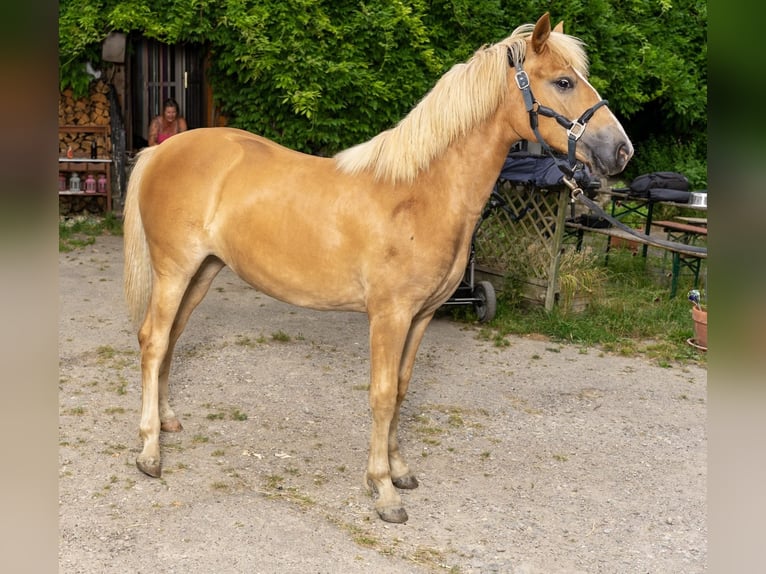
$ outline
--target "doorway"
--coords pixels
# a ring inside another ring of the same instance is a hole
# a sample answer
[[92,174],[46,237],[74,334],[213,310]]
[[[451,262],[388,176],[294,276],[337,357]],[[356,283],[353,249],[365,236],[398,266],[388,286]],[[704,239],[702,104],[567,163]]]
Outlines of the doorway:
[[199,45],[170,45],[146,38],[138,38],[133,43],[129,66],[130,120],[127,126],[127,148],[136,151],[148,145],[148,130],[152,118],[160,114],[164,100],[172,97],[178,102],[181,114],[186,120],[189,129],[206,126],[206,112],[207,108],[205,82],[205,60],[203,47]]

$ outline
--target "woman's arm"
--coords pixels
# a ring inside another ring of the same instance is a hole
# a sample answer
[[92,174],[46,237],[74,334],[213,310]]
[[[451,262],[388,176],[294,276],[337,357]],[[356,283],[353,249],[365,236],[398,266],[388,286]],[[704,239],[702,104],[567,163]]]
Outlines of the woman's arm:
[[187,124],[185,118],[179,116],[178,121],[178,133],[180,133],[187,130],[188,129]]
[[159,123],[158,118],[154,118],[150,124],[149,130],[148,145],[151,146],[157,145],[157,140],[159,129]]

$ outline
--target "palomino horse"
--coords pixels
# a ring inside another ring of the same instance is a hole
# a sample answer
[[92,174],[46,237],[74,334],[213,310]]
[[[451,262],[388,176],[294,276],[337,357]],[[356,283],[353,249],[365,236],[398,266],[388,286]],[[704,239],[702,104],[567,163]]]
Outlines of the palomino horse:
[[[187,131],[140,153],[129,183],[124,214],[125,290],[130,312],[137,325],[141,352],[142,408],[140,427],[143,449],[137,459],[138,469],[155,478],[161,474],[159,431],[181,431],[181,424],[168,403],[168,379],[173,349],[190,316],[221,269],[227,265],[254,288],[285,302],[314,309],[365,312],[369,318],[371,434],[365,484],[374,492],[376,510],[384,521],[403,522],[408,518],[396,488],[414,489],[419,483],[400,452],[397,431],[400,408],[408,388],[418,347],[432,316],[457,288],[466,267],[472,234],[511,144],[521,139],[545,139],[553,149],[568,150],[568,132],[559,125],[564,117],[592,116],[576,150],[576,159],[589,165],[594,172],[612,174],[622,171],[634,151],[625,131],[587,80],[587,60],[580,41],[552,27],[547,13],[534,25],[522,25],[507,39],[477,51],[467,62],[454,66],[397,126],[330,158],[308,156],[238,129],[210,128]],[[536,109],[559,113],[529,122]]]

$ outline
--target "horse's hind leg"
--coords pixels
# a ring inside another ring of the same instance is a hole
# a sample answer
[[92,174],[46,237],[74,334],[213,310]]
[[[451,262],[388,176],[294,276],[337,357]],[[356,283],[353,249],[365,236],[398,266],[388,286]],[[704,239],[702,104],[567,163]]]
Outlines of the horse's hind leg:
[[[172,353],[171,336],[174,344],[184,327],[192,310],[204,296],[213,278],[222,267],[221,263],[210,260],[199,269],[191,282],[184,275],[157,277],[153,289],[145,320],[139,332],[139,341],[141,349],[142,387],[142,411],[140,425],[140,435],[143,441],[143,448],[136,461],[137,467],[143,472],[154,477],[161,477],[161,464],[159,434],[161,428],[159,399],[160,393],[159,377],[161,371],[168,373]],[[165,407],[170,413],[170,420],[175,417],[167,404],[167,376],[164,376],[162,393]]]
[[433,315],[429,315],[415,320],[409,331],[401,361],[398,380],[398,389],[395,409],[389,430],[388,449],[389,462],[393,484],[398,488],[407,489],[415,489],[418,485],[417,478],[410,470],[400,452],[397,433],[401,406],[406,395],[412,375],[415,358],[421,341]]
[[159,440],[160,422],[158,396],[158,383],[159,373],[168,351],[170,331],[186,287],[186,278],[172,282],[168,278],[161,280],[155,280],[150,301],[145,318],[138,335],[141,353],[142,391],[142,407],[139,433],[143,441],[143,448],[136,461],[138,468],[149,476],[157,477],[161,476],[161,465]]
[[169,338],[169,346],[159,371],[159,411],[161,430],[167,432],[178,432],[184,429],[169,404],[169,373],[175,346],[191,315],[194,310],[206,295],[212,282],[224,265],[218,258],[209,257],[202,265],[190,283],[176,316]]

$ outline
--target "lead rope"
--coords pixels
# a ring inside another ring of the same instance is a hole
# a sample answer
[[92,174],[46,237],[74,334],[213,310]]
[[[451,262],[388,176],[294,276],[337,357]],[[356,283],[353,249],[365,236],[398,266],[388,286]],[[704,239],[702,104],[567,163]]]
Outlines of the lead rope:
[[588,197],[574,179],[564,175],[563,182],[570,188],[572,201],[579,200],[598,216],[606,220],[611,224],[621,230],[635,237],[640,238],[647,243],[662,247],[667,247],[674,251],[691,254],[707,254],[707,248],[653,237],[649,235],[642,233],[626,225],[606,212],[595,202]]

